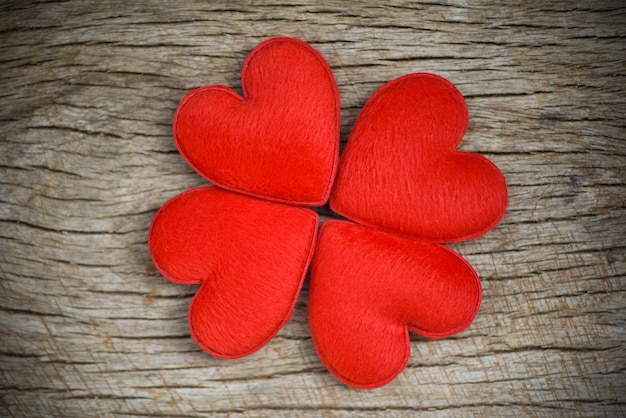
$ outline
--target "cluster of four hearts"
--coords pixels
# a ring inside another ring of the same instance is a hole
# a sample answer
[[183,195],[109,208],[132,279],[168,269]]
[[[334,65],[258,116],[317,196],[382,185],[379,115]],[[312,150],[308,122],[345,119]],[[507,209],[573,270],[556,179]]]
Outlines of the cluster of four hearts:
[[[274,337],[291,316],[306,273],[311,266],[308,318],[313,343],[322,362],[336,378],[354,388],[370,389],[386,385],[406,367],[410,353],[409,330],[429,338],[443,338],[467,329],[478,312],[483,294],[477,273],[461,256],[441,244],[477,238],[496,226],[506,211],[507,193],[504,177],[493,163],[478,154],[455,151],[468,125],[467,107],[460,92],[448,81],[435,75],[423,73],[409,74],[385,84],[365,103],[339,160],[340,101],[332,71],[321,54],[306,43],[292,38],[272,38],[260,44],[246,59],[242,72],[243,98],[225,86],[204,87],[190,92],[182,101],[174,117],[173,132],[176,145],[188,164],[215,186],[192,189],[167,202],[155,215],[149,233],[149,249],[155,265],[165,277],[177,283],[201,285],[189,307],[189,322],[192,338],[203,350],[218,358],[239,358],[255,352]],[[321,206],[330,200],[330,208],[348,220],[327,220],[318,231],[319,216],[305,206]]]

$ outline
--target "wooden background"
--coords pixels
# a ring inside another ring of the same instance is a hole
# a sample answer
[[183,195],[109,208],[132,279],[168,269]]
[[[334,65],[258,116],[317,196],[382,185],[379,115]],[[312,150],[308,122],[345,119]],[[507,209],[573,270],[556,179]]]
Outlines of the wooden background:
[[[0,3],[0,416],[307,416],[343,417],[348,415],[399,416],[626,416],[626,125],[626,4],[622,1],[489,1],[367,2],[240,2],[16,1]],[[426,71],[441,74],[457,85],[468,101],[471,123],[461,148],[486,154],[504,171],[510,188],[510,206],[502,224],[482,239],[453,246],[480,272],[484,287],[484,303],[473,327],[454,338],[433,342],[412,338],[410,366],[393,382],[380,390],[358,391],[339,384],[323,367],[315,354],[306,321],[307,282],[291,320],[274,340],[254,356],[235,361],[216,360],[202,352],[190,339],[185,311],[196,287],[171,284],[155,271],[147,250],[147,228],[157,208],[176,194],[205,182],[178,155],[169,132],[174,111],[183,94],[198,86],[220,83],[240,89],[239,73],[244,58],[258,42],[277,34],[304,38],[323,53],[334,70],[342,98],[342,138],[344,142],[361,106],[380,85],[406,73]]]

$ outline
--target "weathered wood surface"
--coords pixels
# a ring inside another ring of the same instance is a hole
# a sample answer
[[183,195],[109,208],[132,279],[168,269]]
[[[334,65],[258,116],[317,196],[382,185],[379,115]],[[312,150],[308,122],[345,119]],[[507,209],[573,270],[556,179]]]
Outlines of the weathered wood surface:
[[[396,2],[378,6],[339,1],[286,3],[188,2],[3,2],[0,8],[0,327],[0,416],[307,416],[344,416],[368,413],[375,416],[468,416],[472,415],[617,416],[626,414],[626,174],[626,7],[622,1]],[[156,272],[146,248],[147,226],[158,207],[179,192],[204,183],[177,153],[169,131],[173,113],[181,96],[194,87],[218,83],[240,88],[239,73],[244,57],[259,41],[278,34],[306,39],[326,56],[336,75],[342,97],[342,136],[345,140],[362,104],[382,83],[410,72],[433,71],[453,81],[467,98],[472,122],[461,148],[486,154],[504,171],[510,187],[510,208],[501,225],[482,239],[453,246],[473,264],[483,279],[485,301],[473,327],[456,337],[432,343],[413,337],[410,365],[396,381],[377,391],[357,391],[339,384],[322,366],[312,346],[306,322],[307,286],[303,291],[292,319],[269,345],[256,354],[238,361],[215,360],[202,352],[189,338],[185,310],[196,288],[169,283]]]

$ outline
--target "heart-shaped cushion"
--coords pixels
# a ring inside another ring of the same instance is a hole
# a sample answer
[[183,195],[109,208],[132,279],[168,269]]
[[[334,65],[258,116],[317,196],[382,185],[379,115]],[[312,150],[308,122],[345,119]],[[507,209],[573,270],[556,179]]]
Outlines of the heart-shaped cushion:
[[400,237],[345,221],[326,221],[322,226],[312,266],[308,315],[313,342],[322,361],[335,377],[344,383],[357,388],[370,389],[382,386],[394,379],[406,366],[410,354],[409,330],[430,338],[442,338],[460,332],[469,326],[478,312],[482,295],[480,282],[474,270],[466,261],[447,247]]
[[478,154],[455,151],[468,125],[468,112],[462,95],[450,82],[434,74],[417,73],[402,77],[385,84],[369,99],[358,117],[342,156],[335,185],[330,198],[331,208],[336,212],[359,223],[414,237],[428,242],[457,242],[481,236],[496,225],[504,214],[507,203],[507,191],[504,177],[493,163]]
[[331,70],[321,54],[304,42],[290,38],[273,38],[259,44],[246,59],[241,74],[243,97],[225,86],[204,87],[193,91],[184,97],[175,114],[173,132],[176,144],[181,154],[196,171],[211,182],[223,188],[270,200],[301,205],[317,206],[325,204],[328,198],[338,159],[339,127],[339,95]]
[[157,212],[150,227],[148,241],[150,253],[156,266],[165,277],[177,283],[201,285],[189,307],[189,323],[192,337],[200,347],[212,355],[222,358],[238,358],[255,352],[276,335],[282,326],[290,317],[314,250],[319,215],[310,210],[261,200],[213,187],[203,187],[184,192],[168,202]]

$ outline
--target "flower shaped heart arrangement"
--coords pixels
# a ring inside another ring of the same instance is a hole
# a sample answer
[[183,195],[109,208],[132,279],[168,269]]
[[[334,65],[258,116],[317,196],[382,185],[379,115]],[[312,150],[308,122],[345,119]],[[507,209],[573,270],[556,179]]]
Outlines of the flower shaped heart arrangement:
[[[290,317],[310,264],[309,322],[313,343],[324,365],[337,379],[355,388],[372,389],[389,383],[405,368],[410,354],[409,330],[429,338],[443,338],[467,329],[478,312],[482,294],[478,275],[461,256],[441,244],[477,238],[496,226],[506,211],[507,197],[505,179],[495,165],[477,154],[455,151],[469,123],[464,98],[451,83],[433,74],[414,73],[387,83],[374,94],[361,111],[339,163],[339,95],[331,70],[322,55],[301,40],[274,37],[260,44],[246,59],[242,72],[243,98],[223,85],[192,90],[181,102],[174,119],[173,132],[176,145],[188,164],[215,186],[192,189],[167,202],[155,215],[149,231],[149,249],[155,265],[165,277],[177,283],[201,285],[189,308],[190,335],[203,350],[218,358],[239,358],[257,351],[276,335]],[[322,206],[330,199],[331,209],[349,220],[325,221],[318,236],[319,215],[303,206]]]

